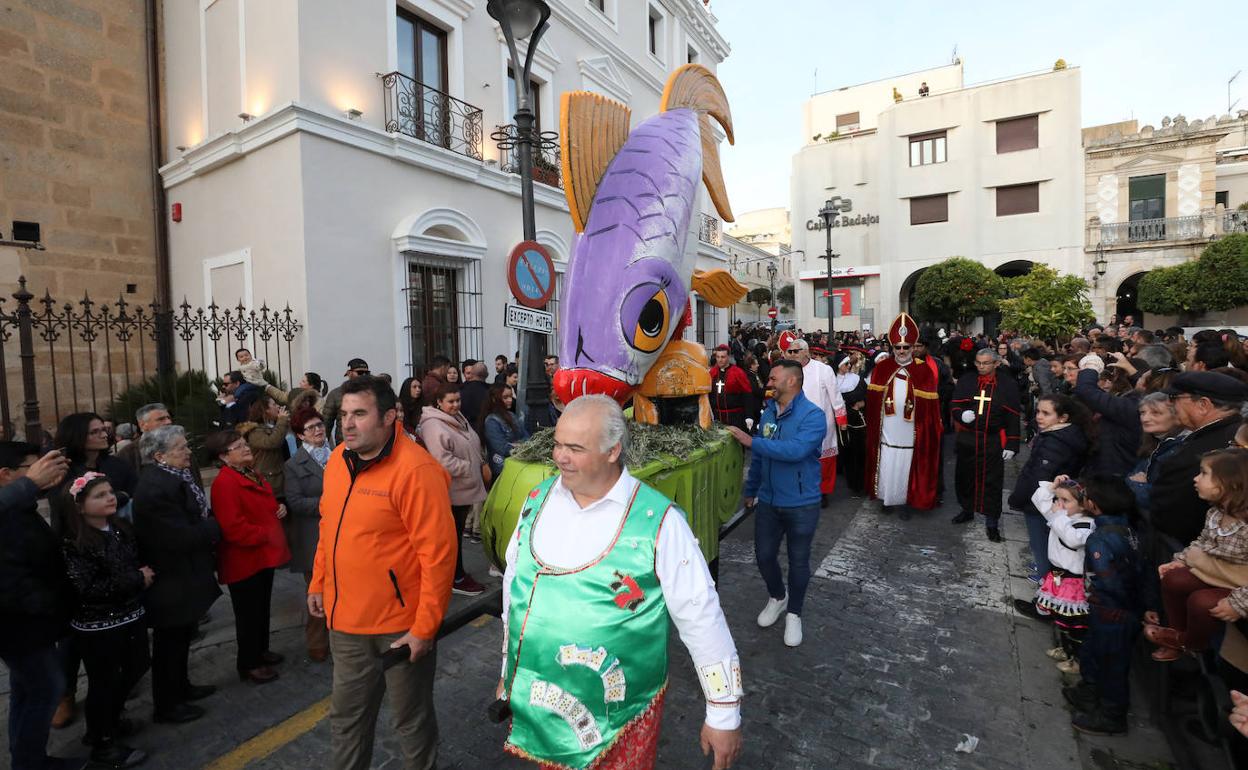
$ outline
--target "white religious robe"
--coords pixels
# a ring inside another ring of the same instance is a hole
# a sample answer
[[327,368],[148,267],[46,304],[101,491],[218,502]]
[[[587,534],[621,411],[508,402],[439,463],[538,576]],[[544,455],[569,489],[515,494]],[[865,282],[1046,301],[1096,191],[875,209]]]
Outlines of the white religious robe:
[[882,417],[879,453],[877,495],[885,506],[903,505],[907,500],[911,463],[913,457],[915,436],[915,426],[912,419],[908,420],[904,417],[907,390],[908,366],[899,370],[893,380],[891,397],[894,404],[898,406],[891,415],[886,414]]
[[822,446],[821,459],[836,456],[838,452],[838,422],[844,422],[846,415],[844,400],[838,384],[835,371],[829,366],[812,358],[803,368],[803,393],[805,397],[820,408],[825,414],[827,428]]
[[[740,693],[733,693],[728,703],[714,703],[707,691],[708,683],[722,681],[714,676],[723,671],[732,683],[736,678],[730,672],[740,671],[738,655],[703,553],[685,518],[672,511],[663,519],[656,547],[655,566],[668,612],[694,663],[707,700],[705,722],[714,729],[731,730],[740,727]],[[560,478],[554,484],[532,532],[530,545],[545,563],[570,569],[590,562],[610,548],[639,482],[626,468],[605,496],[582,509]],[[507,638],[510,591],[519,548],[514,530],[505,553],[507,564],[502,583],[503,614],[503,676],[506,672]]]

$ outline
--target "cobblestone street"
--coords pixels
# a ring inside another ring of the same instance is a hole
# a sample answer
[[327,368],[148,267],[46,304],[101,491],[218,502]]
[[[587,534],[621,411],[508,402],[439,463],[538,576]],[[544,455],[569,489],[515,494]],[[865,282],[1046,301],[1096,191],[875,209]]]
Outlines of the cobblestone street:
[[[981,525],[950,526],[951,506],[904,521],[840,490],[823,517],[815,543],[813,579],[805,611],[805,644],[794,650],[783,646],[781,624],[763,631],[754,620],[766,596],[753,561],[752,527],[748,521],[724,541],[720,570],[723,603],[741,655],[748,694],[744,712],[746,742],[740,768],[1036,768],[1164,767],[1170,757],[1159,732],[1148,725],[1146,705],[1135,706],[1130,738],[1089,740],[1074,735],[1060,690],[1060,675],[1042,652],[1050,643],[1048,628],[1015,615],[1007,600],[1027,594],[1022,517],[1006,515],[1004,545],[986,542]],[[152,751],[150,768],[310,768],[323,766],[329,743],[327,712],[331,664],[312,664],[302,655],[301,578],[281,572],[276,589],[274,649],[287,655],[280,681],[261,687],[239,684],[233,674],[233,626],[227,598],[217,601],[207,635],[192,652],[192,680],[222,688],[206,702],[209,717],[186,726],[149,725],[133,742]],[[499,670],[500,621],[485,616],[439,643],[440,768],[474,770],[531,767],[502,753],[506,729],[485,719]],[[673,633],[671,679],[659,758],[660,768],[707,768],[697,742],[704,709],[687,655]],[[399,768],[398,746],[383,709],[374,766]],[[63,754],[81,753],[82,721],[54,734],[54,748]],[[129,715],[150,720],[150,689],[145,679]],[[972,754],[954,752],[966,734],[980,740]]]

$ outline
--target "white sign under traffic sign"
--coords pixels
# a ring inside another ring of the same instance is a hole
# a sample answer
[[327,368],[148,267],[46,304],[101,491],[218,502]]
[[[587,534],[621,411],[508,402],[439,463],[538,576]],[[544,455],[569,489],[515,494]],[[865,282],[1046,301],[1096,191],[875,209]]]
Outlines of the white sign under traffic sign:
[[554,317],[552,313],[508,303],[506,307],[505,322],[506,327],[546,334],[552,334],[554,330]]

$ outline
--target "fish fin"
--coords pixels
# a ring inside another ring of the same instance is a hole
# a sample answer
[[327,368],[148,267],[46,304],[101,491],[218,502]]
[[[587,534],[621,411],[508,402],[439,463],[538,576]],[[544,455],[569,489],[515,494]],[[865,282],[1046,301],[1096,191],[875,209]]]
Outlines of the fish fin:
[[649,398],[638,393],[634,393],[633,398],[633,417],[634,421],[641,424],[656,425],[659,421],[657,408],[653,402]]
[[561,98],[560,143],[563,185],[576,233],[583,232],[597,188],[609,164],[626,142],[629,134],[630,111],[627,106],[591,92],[576,91],[563,93]]
[[726,95],[716,76],[700,64],[687,64],[677,69],[669,76],[661,100],[661,111],[680,108],[687,108],[701,112],[699,123],[703,153],[703,180],[717,211],[724,221],[735,221],[728,199],[719,160],[718,144],[708,116],[715,119],[723,129],[729,144],[735,144],[730,107]]
[[691,282],[691,288],[714,306],[720,308],[727,308],[732,306],[747,294],[748,288],[735,280],[728,271],[719,268],[705,271],[695,270]]
[[719,145],[708,116],[704,114],[699,117],[699,121],[702,150],[702,178],[714,207],[725,222],[734,222],[735,218],[729,202],[720,162]]

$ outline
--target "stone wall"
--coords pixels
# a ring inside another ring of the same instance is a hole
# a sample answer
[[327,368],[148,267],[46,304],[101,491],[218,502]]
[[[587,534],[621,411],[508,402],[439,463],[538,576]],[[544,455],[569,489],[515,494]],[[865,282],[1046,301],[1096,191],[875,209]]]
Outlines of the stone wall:
[[148,302],[156,292],[145,46],[143,0],[0,0],[0,233],[9,238],[13,219],[40,223],[45,252],[0,247],[0,285],[11,294],[19,274],[27,275],[30,290],[41,296],[46,289],[59,298],[80,297],[87,288],[96,299],[115,298],[133,283],[137,300]]
[[[19,274],[28,277],[28,289],[39,298],[49,291],[62,312],[65,302],[77,303],[87,291],[96,302],[116,302],[132,284],[128,302],[146,304],[154,298],[156,269],[150,159],[143,0],[0,0],[0,235],[11,237],[13,220],[38,222],[45,251],[0,247],[0,290],[7,312],[12,312]],[[124,388],[126,369],[136,378],[145,362],[150,373],[155,361],[150,343],[143,363],[136,349],[123,357],[115,340],[110,351],[99,338],[90,357],[80,334],[62,333],[51,347],[36,335],[38,393],[44,425],[51,427],[58,415],[93,406],[104,409],[110,389]],[[20,373],[16,334],[3,347],[10,420],[22,423]],[[76,367],[67,367],[71,335]],[[58,362],[54,373],[52,363],[53,348]]]

